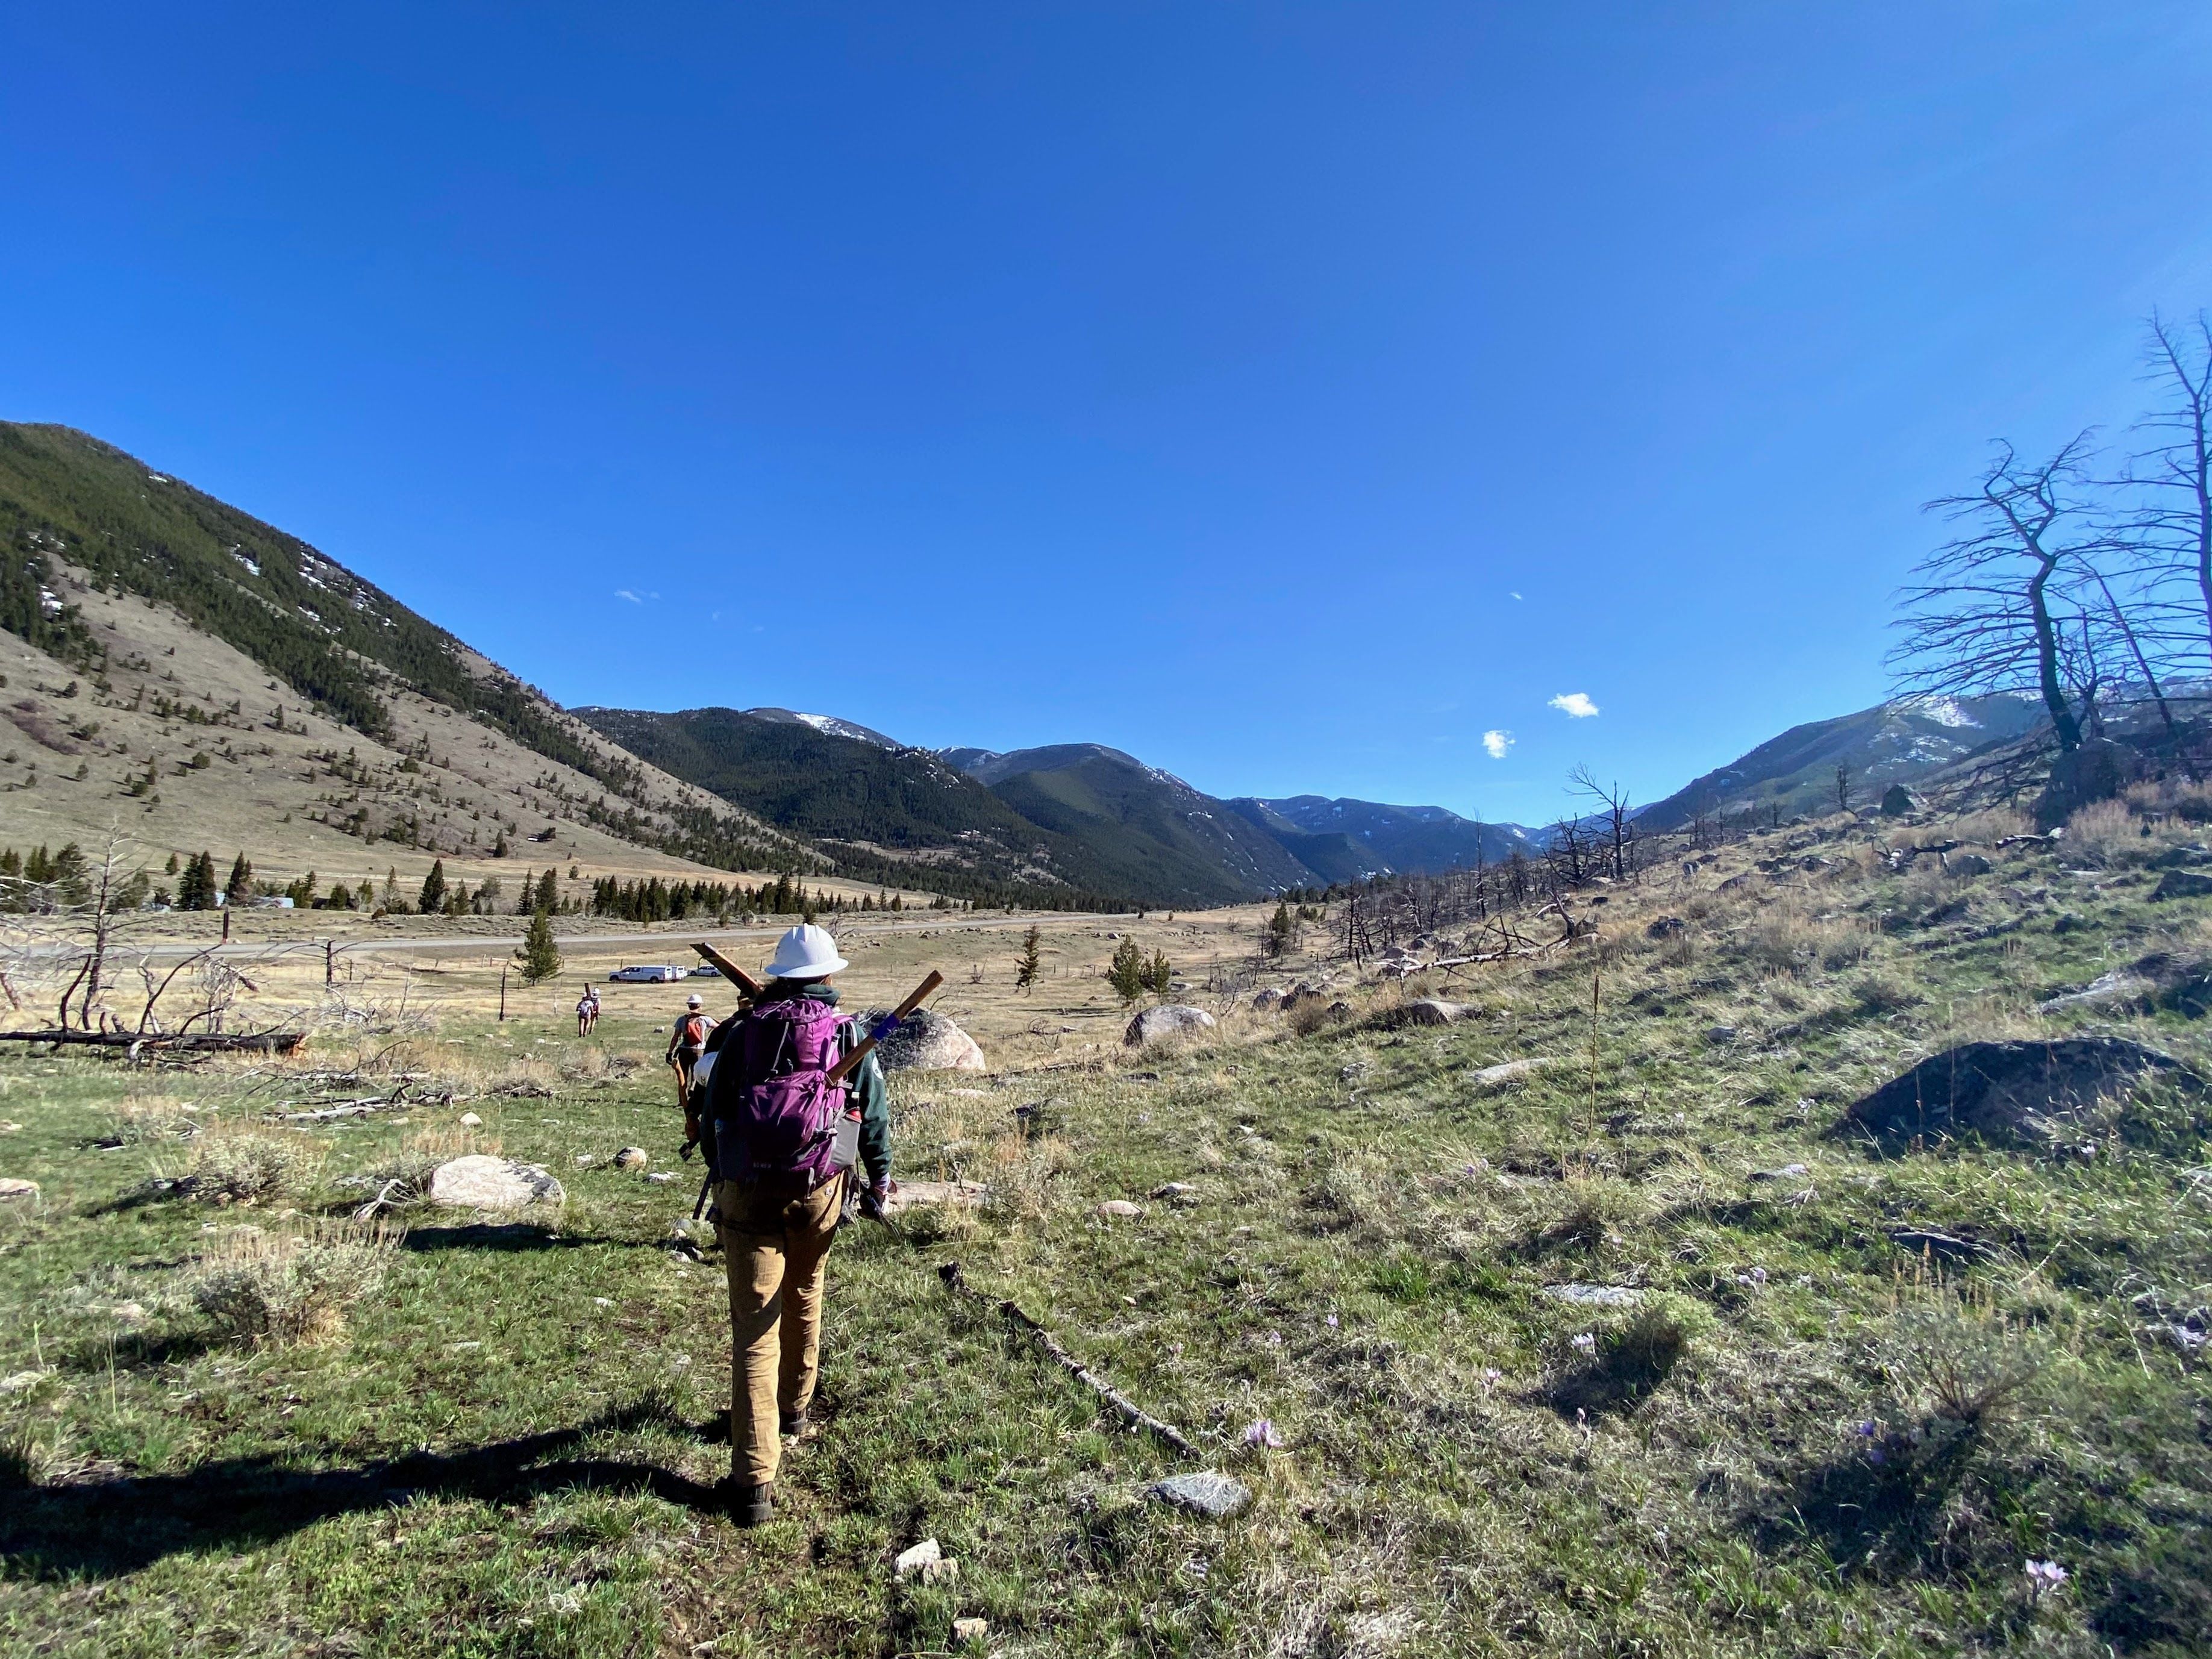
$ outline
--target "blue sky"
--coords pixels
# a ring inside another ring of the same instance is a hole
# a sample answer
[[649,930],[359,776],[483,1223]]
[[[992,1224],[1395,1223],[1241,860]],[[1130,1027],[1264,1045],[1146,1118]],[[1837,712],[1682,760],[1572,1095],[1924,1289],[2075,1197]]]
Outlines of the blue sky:
[[2133,416],[2141,319],[2212,304],[2212,14],[2189,5],[1524,6],[950,4],[815,7],[27,7],[0,12],[0,417],[68,422],[305,537],[569,703],[787,705],[836,713],[927,744],[1108,741],[1223,794],[1324,792],[1540,820],[1577,761],[1651,799],[1785,727],[1877,701],[1891,591],[1932,537],[1917,504],[1967,480],[1996,434],[2033,448]]

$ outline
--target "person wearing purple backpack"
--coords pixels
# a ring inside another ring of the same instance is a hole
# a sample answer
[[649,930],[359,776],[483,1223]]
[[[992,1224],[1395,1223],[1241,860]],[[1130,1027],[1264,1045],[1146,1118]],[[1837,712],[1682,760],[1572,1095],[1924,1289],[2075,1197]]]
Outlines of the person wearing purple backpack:
[[727,1492],[732,1520],[749,1528],[770,1519],[784,1437],[803,1435],[815,1388],[827,1255],[841,1219],[856,1204],[877,1214],[891,1187],[887,1091],[880,1066],[871,1053],[842,1084],[830,1084],[826,1073],[860,1041],[855,1021],[840,1013],[830,977],[848,967],[829,933],[810,923],[781,934],[761,994],[723,1042],[708,1087],[703,1141],[714,1181],[714,1218],[724,1249],[732,1320],[732,1471]]

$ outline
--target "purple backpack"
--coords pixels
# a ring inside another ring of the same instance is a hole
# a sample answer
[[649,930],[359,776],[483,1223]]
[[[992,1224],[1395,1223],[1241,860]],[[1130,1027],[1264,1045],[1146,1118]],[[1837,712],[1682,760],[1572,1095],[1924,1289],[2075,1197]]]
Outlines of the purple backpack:
[[748,1181],[772,1176],[804,1177],[811,1190],[836,1174],[836,1131],[848,1099],[845,1086],[830,1085],[825,1073],[842,1056],[841,1030],[848,1022],[830,1004],[812,998],[797,998],[755,1006],[726,1042],[714,1076],[714,1165],[723,1180]]

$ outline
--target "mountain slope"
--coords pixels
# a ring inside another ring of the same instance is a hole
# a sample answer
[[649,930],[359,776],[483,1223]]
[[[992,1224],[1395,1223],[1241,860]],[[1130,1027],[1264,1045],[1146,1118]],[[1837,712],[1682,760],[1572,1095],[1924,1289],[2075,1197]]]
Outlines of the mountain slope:
[[1114,899],[1151,897],[1148,888],[1121,884],[1118,867],[1102,863],[1082,844],[1038,829],[974,779],[928,750],[908,748],[850,722],[775,709],[697,708],[672,713],[590,707],[574,712],[623,747],[790,833],[818,844],[842,872],[860,879],[928,881],[956,895],[1091,908]]
[[1304,795],[1274,799],[1242,798],[1227,805],[1267,830],[1300,860],[1328,880],[1349,880],[1382,872],[1433,873],[1509,859],[1516,845],[1528,846],[1529,836],[1516,826],[1481,823],[1436,806],[1401,806],[1354,799]]
[[[812,867],[809,851],[705,793],[645,766],[509,673],[308,544],[87,435],[63,427],[0,422],[0,621],[21,639],[94,681],[94,698],[114,702],[121,687],[174,702],[172,682],[157,682],[138,635],[160,616],[224,645],[254,665],[253,696],[216,711],[240,731],[263,722],[276,732],[312,714],[392,754],[418,740],[466,755],[473,746],[512,747],[539,757],[538,793],[550,812],[627,841],[727,866]],[[480,744],[428,736],[408,708],[417,701],[441,720],[460,715],[479,731]],[[181,685],[204,724],[216,717],[198,704],[206,687]]]
[[1893,782],[1914,783],[1980,750],[2019,738],[2044,722],[2041,705],[2027,696],[2008,694],[1974,698],[1920,696],[1899,699],[1844,716],[1796,726],[1640,812],[1637,820],[1650,830],[1678,830],[1702,814],[1755,807],[1789,815],[1834,810],[1838,767],[1845,768],[1854,803],[1869,805]]

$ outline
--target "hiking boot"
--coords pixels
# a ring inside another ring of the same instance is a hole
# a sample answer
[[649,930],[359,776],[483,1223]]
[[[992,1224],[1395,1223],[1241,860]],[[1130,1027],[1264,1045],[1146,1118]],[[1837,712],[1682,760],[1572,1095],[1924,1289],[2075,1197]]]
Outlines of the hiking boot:
[[741,1528],[751,1528],[766,1522],[774,1516],[773,1483],[743,1485],[726,1480],[720,1484],[726,1494],[730,1516],[734,1524]]
[[796,1412],[781,1413],[779,1418],[780,1433],[783,1437],[795,1439],[804,1437],[810,1425],[806,1411],[802,1409]]

